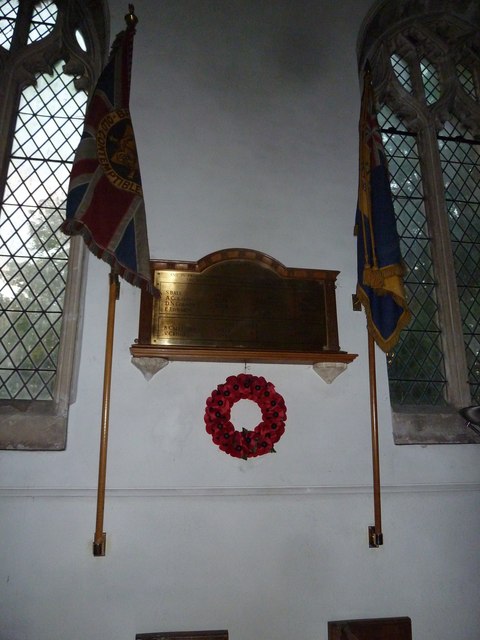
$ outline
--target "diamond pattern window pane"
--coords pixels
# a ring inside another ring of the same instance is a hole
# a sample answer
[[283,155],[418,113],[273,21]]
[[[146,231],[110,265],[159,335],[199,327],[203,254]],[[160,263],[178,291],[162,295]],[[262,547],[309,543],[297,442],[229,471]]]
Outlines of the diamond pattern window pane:
[[10,49],[12,39],[19,5],[18,0],[3,0],[0,4],[0,46],[8,50]]
[[391,179],[391,187],[397,219],[397,227],[401,240],[402,257],[407,268],[405,283],[410,308],[414,319],[403,332],[399,341],[388,359],[388,369],[391,400],[393,405],[444,405],[446,383],[438,322],[438,306],[436,300],[433,267],[430,249],[430,240],[424,211],[421,172],[415,136],[409,134],[399,120],[386,106],[379,112],[379,120],[382,124],[382,133]]
[[[402,121],[387,105],[383,105],[381,109],[377,114],[377,118],[379,125],[382,130],[387,130],[392,129],[396,131],[400,131],[405,133],[409,133]],[[384,144],[385,144],[385,139],[383,140]]]
[[[480,403],[480,347],[478,337],[480,333],[480,191],[479,187],[480,175],[479,154],[480,148],[458,121],[451,120],[440,133],[439,146],[445,189],[445,195],[459,295],[468,368],[468,376],[473,402]],[[454,139],[459,135],[463,139]]]
[[397,78],[405,90],[412,94],[412,87],[409,67],[407,62],[400,56],[394,52],[390,59],[391,64]]
[[32,17],[27,43],[30,44],[44,38],[53,31],[55,24],[58,11],[57,6],[49,0],[43,0],[35,5]]
[[433,104],[440,98],[440,83],[437,68],[427,59],[425,58],[421,60],[420,65],[421,72],[426,100],[428,104]]
[[17,157],[12,159],[9,167],[4,200],[4,204],[20,207],[35,207],[40,203],[46,207],[58,206],[65,199],[65,189],[68,178],[68,169],[59,162],[51,162]]
[[63,61],[58,61],[51,75],[38,76],[36,87],[27,87],[21,97],[3,203],[0,215],[0,303],[4,312],[0,318],[0,399],[51,400],[55,378],[68,254],[68,240],[57,232],[64,217],[64,207],[71,163],[80,137],[87,96],[75,92],[73,78],[63,75]]
[[472,99],[477,100],[477,95],[475,87],[474,79],[472,71],[468,68],[460,64],[456,65],[457,76],[462,86],[465,91]]
[[410,329],[402,332],[400,339],[393,354],[389,354],[388,362],[390,391],[392,403],[401,405],[408,404],[441,406],[445,404],[444,397],[445,380],[443,375],[437,376],[443,370],[443,359],[436,333],[425,330],[418,331]]

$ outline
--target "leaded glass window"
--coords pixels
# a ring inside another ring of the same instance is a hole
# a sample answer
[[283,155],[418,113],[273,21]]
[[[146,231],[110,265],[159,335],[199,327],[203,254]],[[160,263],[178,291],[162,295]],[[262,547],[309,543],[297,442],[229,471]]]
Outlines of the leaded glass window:
[[[58,229],[62,222],[71,163],[80,138],[87,99],[86,88],[91,87],[102,65],[107,42],[100,42],[94,28],[95,22],[104,26],[105,8],[102,1],[96,5],[70,0],[60,3],[53,0],[0,0],[0,99],[4,117],[0,123],[0,306],[0,409],[3,419],[0,429],[0,448],[63,448],[73,372],[73,354],[78,336],[78,317],[80,306],[83,244],[68,240]],[[31,434],[38,422],[39,432],[50,431],[54,442]]]
[[412,92],[412,86],[411,82],[410,73],[407,61],[403,59],[399,54],[393,53],[390,58],[393,70],[402,87],[408,92]]
[[379,114],[379,123],[383,131],[382,137],[389,164],[391,187],[397,219],[397,227],[401,240],[401,249],[406,269],[405,283],[412,319],[408,328],[402,332],[398,345],[388,357],[391,399],[396,403],[403,405],[440,405],[445,403],[445,375],[435,285],[430,236],[426,219],[421,171],[416,138],[385,105]]
[[58,9],[55,3],[49,0],[42,0],[33,7],[33,12],[29,27],[29,33],[27,43],[28,44],[42,39],[52,32],[55,26],[58,13]]
[[[391,184],[404,258],[407,268],[406,283],[413,320],[412,324],[403,334],[400,342],[389,357],[390,390],[393,403],[404,405],[425,405],[440,406],[448,403],[448,395],[442,345],[442,329],[438,311],[435,268],[432,257],[430,232],[424,209],[422,190],[421,168],[416,142],[417,134],[413,134],[385,104],[379,114],[391,177]],[[473,402],[480,403],[479,387],[480,353],[479,347],[480,319],[480,183],[478,146],[466,127],[452,116],[437,135],[439,153],[435,158],[439,163],[443,178],[443,210],[436,213],[448,216],[450,235],[449,239],[453,255],[468,369],[467,375]],[[424,58],[419,62],[426,102],[433,105],[441,96],[439,80],[435,65]],[[398,58],[393,55],[391,61],[394,68],[398,65]],[[402,75],[396,72],[397,79],[402,82]]]
[[399,5],[382,6],[369,25],[363,27],[360,60],[371,65],[378,107],[378,115],[389,166],[392,193],[406,271],[405,282],[413,320],[402,333],[399,343],[387,357],[387,364],[395,441],[400,443],[469,442],[458,408],[480,403],[480,108],[478,103],[480,71],[478,30],[468,13],[455,2],[447,0],[441,15],[430,13],[422,1],[416,5],[399,0]]
[[64,202],[71,163],[80,136],[86,99],[85,93],[75,91],[73,79],[63,73],[64,61],[60,60],[54,66],[51,74],[42,74],[36,78],[36,84],[25,89],[21,96],[0,217],[0,302],[3,312],[0,322],[0,399],[52,400],[55,380],[67,270],[69,242],[57,232],[64,217]]
[[427,58],[423,58],[420,63],[420,66],[426,101],[429,105],[433,104],[440,98],[440,84],[437,70],[434,64],[430,62]]
[[471,70],[467,67],[462,64],[457,64],[456,70],[457,72],[458,78],[463,88],[467,95],[475,100],[477,99],[477,94],[473,74]]
[[0,5],[0,46],[9,51],[13,36],[18,10],[18,0],[5,0]]

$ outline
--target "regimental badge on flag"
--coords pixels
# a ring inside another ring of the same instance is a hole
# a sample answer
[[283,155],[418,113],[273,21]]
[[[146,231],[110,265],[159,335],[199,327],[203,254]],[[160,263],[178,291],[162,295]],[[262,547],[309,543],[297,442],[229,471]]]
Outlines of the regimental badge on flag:
[[407,306],[403,279],[404,269],[401,256],[399,238],[397,232],[395,215],[390,188],[388,169],[375,109],[373,89],[370,70],[365,71],[359,128],[360,147],[359,152],[359,182],[355,232],[357,236],[357,249],[358,271],[357,296],[366,312],[368,330],[376,342],[383,351],[388,352],[397,343],[401,330],[410,322],[410,313]]
[[156,297],[160,294],[152,285],[145,210],[136,145],[129,109],[131,66],[135,25],[133,20],[126,29],[117,36],[112,48],[109,60],[99,79],[88,106],[83,134],[77,150],[70,177],[65,220],[60,229],[68,235],[82,235],[89,249],[98,257],[110,264],[113,272],[119,275],[129,282],[146,290]]

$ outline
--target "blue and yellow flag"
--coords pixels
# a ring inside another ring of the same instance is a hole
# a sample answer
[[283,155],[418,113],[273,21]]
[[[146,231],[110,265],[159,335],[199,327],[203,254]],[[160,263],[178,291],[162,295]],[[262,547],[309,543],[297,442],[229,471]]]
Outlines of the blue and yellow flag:
[[375,110],[374,95],[370,70],[365,72],[359,127],[359,184],[355,231],[357,236],[357,249],[358,271],[357,296],[365,310],[368,330],[380,348],[385,352],[391,350],[398,340],[401,330],[410,322],[410,313],[407,306],[403,279],[404,269],[401,256],[399,239],[391,193],[387,163]]

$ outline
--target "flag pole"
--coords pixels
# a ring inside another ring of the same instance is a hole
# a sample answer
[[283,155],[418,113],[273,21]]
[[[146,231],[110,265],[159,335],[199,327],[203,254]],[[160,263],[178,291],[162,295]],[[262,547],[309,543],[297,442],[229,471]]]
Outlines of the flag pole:
[[109,301],[108,306],[104,374],[102,416],[100,446],[97,498],[96,525],[93,546],[93,556],[105,556],[106,548],[106,534],[103,530],[107,458],[110,400],[114,331],[116,302],[119,297],[120,287],[118,275],[112,271],[109,276]]
[[380,477],[375,350],[375,342],[386,354],[397,343],[401,330],[410,322],[410,313],[407,306],[403,279],[404,271],[396,222],[396,216],[392,198],[388,168],[381,132],[376,114],[374,93],[370,67],[367,62],[364,75],[359,126],[359,182],[355,229],[357,240],[357,278],[356,299],[365,310],[367,320],[372,452],[374,501],[374,526],[369,527],[369,546],[373,548],[381,546],[383,542],[381,515]]
[[370,399],[371,425],[372,453],[373,479],[374,505],[374,525],[369,527],[369,548],[377,548],[383,544],[381,508],[380,470],[379,455],[378,424],[377,395],[376,371],[375,348],[375,343],[372,335],[368,331],[368,351],[369,373]]
[[118,276],[158,297],[160,292],[152,285],[145,210],[138,159],[129,108],[132,54],[135,29],[138,22],[133,5],[129,3],[125,30],[117,35],[111,47],[109,59],[99,77],[86,111],[84,129],[72,167],[66,205],[66,217],[60,229],[67,235],[82,235],[91,252],[111,265],[105,358],[97,501],[96,525],[93,543],[93,556],[104,556],[106,551],[106,535],[103,529],[111,382],[115,308],[120,289]]

